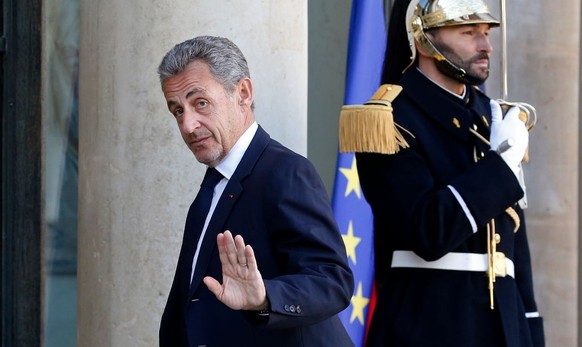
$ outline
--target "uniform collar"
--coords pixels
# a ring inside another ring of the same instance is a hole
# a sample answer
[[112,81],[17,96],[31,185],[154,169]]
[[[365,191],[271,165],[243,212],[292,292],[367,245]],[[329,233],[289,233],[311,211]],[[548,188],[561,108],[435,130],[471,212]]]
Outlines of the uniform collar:
[[474,114],[478,115],[478,118],[482,119],[487,128],[490,123],[490,111],[488,103],[488,98],[483,94],[479,95],[476,89],[470,86],[466,86],[465,98],[460,98],[446,90],[429,79],[417,69],[411,69],[404,74],[400,82],[404,89],[404,91],[427,115],[456,136],[464,140],[472,139],[473,136],[469,130],[472,126],[474,122]]
[[445,88],[436,82],[427,75],[418,67],[415,68],[420,72],[420,73],[434,84],[441,88],[448,93],[462,100],[466,100],[467,98],[467,87],[464,83],[463,88],[464,86],[462,95],[459,95]]

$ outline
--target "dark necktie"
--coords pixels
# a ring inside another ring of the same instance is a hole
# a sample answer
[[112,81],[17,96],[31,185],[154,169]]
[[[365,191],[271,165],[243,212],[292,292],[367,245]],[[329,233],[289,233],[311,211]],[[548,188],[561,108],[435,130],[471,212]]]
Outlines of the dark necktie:
[[201,235],[203,227],[209,211],[212,200],[214,189],[216,185],[223,177],[215,168],[208,168],[201,184],[200,189],[196,197],[189,210],[185,229],[181,255],[182,261],[182,269],[184,277],[189,285],[190,281],[190,272],[185,270],[191,268],[197,244]]
[[211,205],[214,189],[216,185],[223,177],[215,168],[208,168],[204,177],[199,191],[193,203],[194,212],[193,216],[196,221],[194,230],[198,236],[195,241],[198,242],[198,238],[202,230]]

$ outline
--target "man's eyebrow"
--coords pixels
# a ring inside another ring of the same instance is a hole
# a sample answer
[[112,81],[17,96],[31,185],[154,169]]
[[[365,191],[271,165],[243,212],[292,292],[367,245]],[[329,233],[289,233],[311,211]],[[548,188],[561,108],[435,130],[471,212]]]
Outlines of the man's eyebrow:
[[[188,99],[193,95],[195,94],[204,92],[205,90],[204,88],[200,88],[196,87],[189,91],[188,92],[186,95],[186,99]],[[179,103],[173,100],[169,100],[167,103],[168,108],[169,108]]]
[[196,87],[189,91],[186,95],[186,99],[188,99],[194,94],[201,93],[205,92],[205,89],[203,88]]
[[173,100],[168,100],[167,103],[168,108],[170,108],[175,105],[177,104],[177,102]]

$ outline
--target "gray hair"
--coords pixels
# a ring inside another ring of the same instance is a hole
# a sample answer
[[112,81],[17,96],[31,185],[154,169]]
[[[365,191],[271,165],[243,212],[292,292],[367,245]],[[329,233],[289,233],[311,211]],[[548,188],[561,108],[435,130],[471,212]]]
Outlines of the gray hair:
[[161,84],[166,79],[182,72],[192,61],[201,60],[207,63],[212,74],[221,85],[230,93],[234,92],[235,87],[240,80],[246,77],[250,78],[250,75],[247,62],[244,56],[238,47],[228,39],[220,37],[208,36],[200,36],[185,41],[174,46],[163,58],[158,68],[158,72]]

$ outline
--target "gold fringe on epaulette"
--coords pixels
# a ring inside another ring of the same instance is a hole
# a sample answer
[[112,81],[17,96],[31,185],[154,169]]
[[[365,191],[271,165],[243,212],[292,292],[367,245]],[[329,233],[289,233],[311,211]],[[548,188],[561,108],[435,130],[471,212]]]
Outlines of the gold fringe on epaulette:
[[394,122],[391,103],[401,91],[402,87],[395,85],[382,85],[370,100],[363,105],[344,105],[340,113],[339,132],[339,151],[343,153],[350,152],[362,152],[388,154],[393,154],[398,152],[400,148],[408,148],[408,144]]

